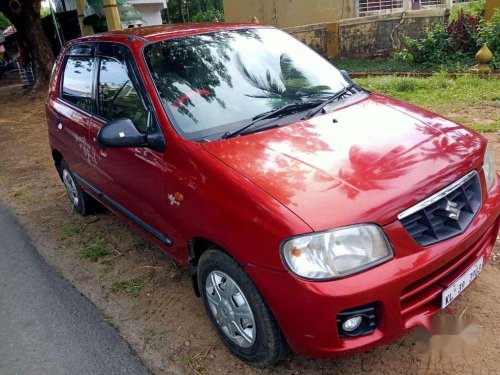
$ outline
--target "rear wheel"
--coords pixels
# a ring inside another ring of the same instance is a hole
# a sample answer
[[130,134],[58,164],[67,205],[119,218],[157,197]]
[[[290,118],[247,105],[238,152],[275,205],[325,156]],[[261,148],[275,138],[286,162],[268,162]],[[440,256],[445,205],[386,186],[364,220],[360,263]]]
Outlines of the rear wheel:
[[197,276],[200,294],[206,310],[212,323],[231,352],[247,363],[260,367],[272,366],[287,353],[287,346],[275,319],[253,283],[240,266],[231,258],[221,251],[213,248],[205,252],[199,260]]
[[70,201],[74,210],[81,215],[85,216],[91,213],[95,210],[97,203],[89,194],[82,190],[68,166],[66,162],[63,159],[60,164],[59,172],[67,192]]

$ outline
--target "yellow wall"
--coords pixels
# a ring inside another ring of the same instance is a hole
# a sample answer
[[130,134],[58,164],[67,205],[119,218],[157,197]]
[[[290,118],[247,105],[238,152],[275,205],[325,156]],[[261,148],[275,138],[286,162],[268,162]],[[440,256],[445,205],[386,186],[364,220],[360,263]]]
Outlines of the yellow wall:
[[492,16],[496,8],[500,8],[500,0],[486,0],[485,9],[485,17],[486,19],[490,19]]
[[355,0],[224,0],[224,10],[226,22],[242,22],[246,23],[250,22],[255,15],[262,24],[268,24],[279,27],[288,27],[327,22],[331,22],[343,19],[354,17],[354,4]]

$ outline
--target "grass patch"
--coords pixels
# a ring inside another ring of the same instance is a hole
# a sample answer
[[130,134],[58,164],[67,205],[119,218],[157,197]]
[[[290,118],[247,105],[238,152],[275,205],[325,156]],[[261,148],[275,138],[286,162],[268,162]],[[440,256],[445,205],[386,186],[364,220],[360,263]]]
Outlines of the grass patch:
[[88,259],[93,262],[97,262],[101,258],[115,253],[115,249],[110,244],[106,243],[103,239],[98,237],[88,241],[84,244],[82,246],[78,253],[81,257]]
[[76,236],[83,232],[84,227],[80,224],[68,224],[60,229],[60,233],[61,239],[66,240],[68,239]]
[[453,78],[445,73],[439,73],[427,78],[385,76],[361,78],[354,80],[362,86],[372,91],[388,95],[397,98],[433,111],[472,128],[478,131],[500,131],[500,80],[496,78],[484,78],[474,75],[460,76]]
[[138,297],[143,287],[147,281],[145,278],[137,277],[139,278],[134,278],[126,280],[120,281],[115,282],[111,285],[110,290],[111,293],[123,293],[135,298]]
[[114,266],[114,262],[110,259],[104,259],[106,260],[102,260],[100,263],[102,267],[101,269],[102,273],[106,274],[110,272],[113,268]]
[[25,192],[21,190],[17,189],[12,192],[12,197],[20,197],[25,194]]
[[150,244],[145,241],[141,241],[143,240],[136,242],[131,245],[133,251],[135,252],[139,252],[139,253],[144,251],[150,249]]
[[186,360],[186,361],[193,371],[194,372],[197,374],[205,374],[205,369],[201,363],[199,363],[196,357],[188,357]]
[[348,59],[339,59],[337,60],[332,60],[332,64],[339,69],[343,69],[350,73],[363,73],[386,72],[426,72],[430,70],[425,69],[411,65],[403,61],[390,59],[386,60]]

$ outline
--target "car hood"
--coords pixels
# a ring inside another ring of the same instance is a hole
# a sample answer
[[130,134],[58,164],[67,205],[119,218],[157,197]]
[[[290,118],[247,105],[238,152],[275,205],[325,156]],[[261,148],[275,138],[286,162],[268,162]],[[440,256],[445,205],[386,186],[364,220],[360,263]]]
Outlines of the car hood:
[[204,143],[203,147],[210,153],[270,194],[302,219],[314,230],[321,230],[363,222],[371,222],[384,225],[396,220],[397,214],[447,185],[481,164],[485,140],[476,133],[429,112],[381,95],[370,94],[362,100],[321,116],[281,127],[230,139]]

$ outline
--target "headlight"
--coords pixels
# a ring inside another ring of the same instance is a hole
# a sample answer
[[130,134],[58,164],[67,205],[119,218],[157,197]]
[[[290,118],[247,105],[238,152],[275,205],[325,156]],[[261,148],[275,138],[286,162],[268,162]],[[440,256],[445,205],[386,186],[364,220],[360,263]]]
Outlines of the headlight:
[[494,182],[496,177],[495,164],[494,158],[489,145],[488,144],[484,157],[483,168],[485,176],[487,189],[489,191],[493,185]]
[[285,241],[282,245],[281,250],[282,258],[287,268],[300,277],[319,280],[343,277],[372,267],[389,259],[393,256],[391,247],[383,232],[378,226],[371,224],[366,224],[341,228],[320,233],[300,236]]

